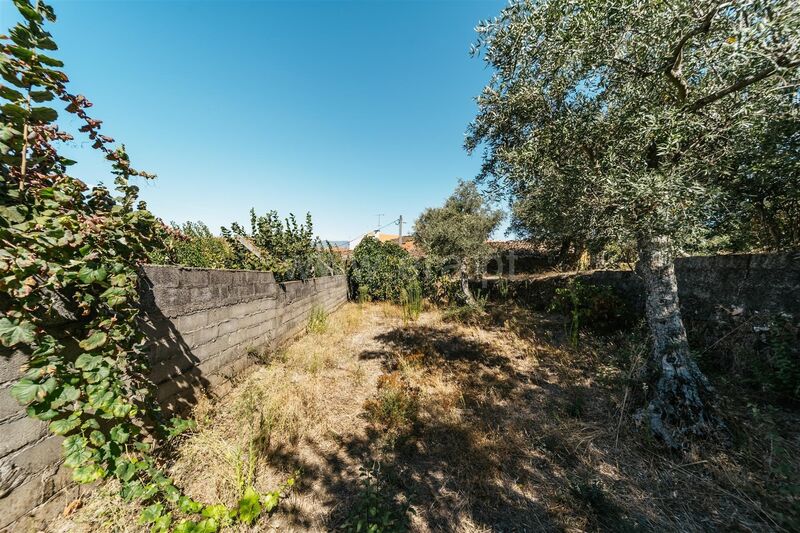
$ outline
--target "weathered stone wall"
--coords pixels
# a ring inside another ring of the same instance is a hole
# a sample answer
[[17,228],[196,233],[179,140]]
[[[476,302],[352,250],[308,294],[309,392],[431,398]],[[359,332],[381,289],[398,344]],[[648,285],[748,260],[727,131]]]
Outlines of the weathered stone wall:
[[[145,266],[142,278],[143,327],[151,341],[152,379],[158,386],[159,399],[167,410],[182,410],[191,405],[204,389],[225,394],[232,378],[255,362],[248,352],[272,350],[303,331],[312,309],[318,305],[330,313],[347,300],[347,284],[345,276],[333,276],[304,281],[277,283],[269,272],[215,270],[160,266]],[[70,482],[70,473],[61,464],[61,438],[49,435],[46,424],[27,418],[25,411],[9,394],[9,387],[17,378],[25,357],[16,352],[10,357],[0,355],[0,531],[36,531],[41,522],[59,512],[67,501],[77,496],[81,488]]]
[[[705,349],[729,333],[731,328],[746,323],[757,330],[763,326],[763,320],[780,313],[791,316],[795,323],[800,319],[800,253],[778,254],[743,254],[687,257],[676,260],[676,270],[682,314],[695,349]],[[644,288],[639,277],[633,271],[592,271],[594,272],[553,274],[530,279],[517,279],[509,282],[509,297],[532,308],[544,311],[550,304],[557,288],[563,287],[574,277],[588,284],[607,285],[630,306],[630,310],[637,315],[644,315]],[[498,293],[496,281],[490,280],[487,289],[494,298]]]

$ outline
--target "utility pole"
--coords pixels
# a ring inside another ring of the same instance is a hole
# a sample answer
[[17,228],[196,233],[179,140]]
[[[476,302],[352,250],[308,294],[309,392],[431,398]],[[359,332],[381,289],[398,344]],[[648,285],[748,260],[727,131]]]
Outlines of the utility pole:
[[403,240],[403,217],[401,214],[398,221],[399,225],[399,234],[398,243],[401,247],[402,246]]
[[381,217],[386,215],[381,213],[381,214],[374,215],[378,217],[378,222],[377,229],[380,230],[381,226]]

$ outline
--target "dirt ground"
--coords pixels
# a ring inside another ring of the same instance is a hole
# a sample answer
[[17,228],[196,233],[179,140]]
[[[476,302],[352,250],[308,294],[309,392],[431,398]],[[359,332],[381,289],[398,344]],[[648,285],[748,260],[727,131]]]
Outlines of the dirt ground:
[[[235,504],[245,485],[267,493],[299,470],[298,483],[272,514],[262,516],[253,528],[238,526],[240,531],[332,531],[347,523],[369,489],[380,494],[373,499],[389,516],[407,516],[411,530],[420,532],[537,531],[788,531],[798,526],[798,414],[790,410],[764,407],[722,393],[734,440],[730,447],[704,442],[680,456],[668,453],[631,419],[642,387],[634,378],[647,349],[641,333],[631,332],[601,339],[584,334],[576,348],[567,343],[560,318],[531,313],[514,307],[496,307],[470,324],[446,322],[438,309],[425,310],[417,321],[404,323],[401,310],[391,304],[349,304],[328,318],[326,326],[305,336],[278,354],[260,355],[262,362],[225,397],[204,399],[196,408],[197,431],[181,437],[164,461],[175,481],[193,498],[208,503]],[[97,490],[72,513],[53,524],[53,531],[140,531],[146,528],[137,524],[138,509],[116,497],[113,483]]]

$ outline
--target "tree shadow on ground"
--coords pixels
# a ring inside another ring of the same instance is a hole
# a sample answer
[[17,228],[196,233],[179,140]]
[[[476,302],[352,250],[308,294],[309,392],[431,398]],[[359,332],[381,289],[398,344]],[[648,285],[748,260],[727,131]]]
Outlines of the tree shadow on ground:
[[[374,460],[380,460],[401,481],[392,487],[417,508],[417,522],[434,531],[453,531],[473,528],[497,531],[562,531],[565,525],[542,503],[546,498],[568,499],[572,479],[594,479],[600,475],[582,463],[576,453],[559,439],[556,421],[578,387],[566,388],[530,372],[525,372],[493,344],[472,337],[456,326],[444,324],[439,326],[417,325],[396,328],[375,337],[386,349],[361,353],[362,358],[382,358],[386,371],[396,370],[404,358],[412,357],[427,369],[446,369],[447,380],[457,386],[460,402],[451,409],[459,415],[450,417],[446,411],[419,417],[412,432],[389,449],[373,449]],[[614,502],[598,498],[602,516],[621,516]],[[600,523],[592,507],[575,511],[587,517],[585,523]],[[538,494],[534,487],[555,488],[552,494]],[[618,524],[629,523],[620,517]]]
[[[289,452],[285,457],[288,466],[304,468],[301,490],[321,494],[323,507],[332,511],[326,516],[325,529],[334,530],[344,522],[362,489],[357,466],[379,465],[389,501],[410,503],[415,511],[412,529],[422,531],[649,531],[770,530],[762,515],[743,505],[734,481],[726,478],[737,473],[703,466],[714,461],[713,451],[696,461],[671,457],[630,423],[631,404],[623,401],[624,371],[611,369],[623,348],[613,340],[589,340],[575,350],[565,344],[561,322],[548,316],[521,316],[505,319],[499,314],[479,332],[452,324],[428,323],[399,326],[375,335],[376,345],[360,354],[360,359],[380,359],[385,372],[410,372],[419,391],[420,412],[407,432],[392,440],[386,439],[386,429],[371,418],[366,433],[336,435],[336,446],[316,447],[314,464],[302,464]],[[525,340],[535,345],[535,356],[521,357],[513,346],[497,342],[487,331],[499,333],[523,330]],[[316,528],[300,508],[291,510],[295,527]],[[607,370],[617,372],[615,378],[602,377]]]

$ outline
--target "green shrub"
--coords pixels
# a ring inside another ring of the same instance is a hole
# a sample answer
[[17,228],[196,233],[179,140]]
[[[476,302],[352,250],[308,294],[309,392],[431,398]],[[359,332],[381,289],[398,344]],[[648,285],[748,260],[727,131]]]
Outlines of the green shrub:
[[401,504],[395,501],[388,493],[387,484],[380,479],[376,472],[372,472],[361,467],[362,488],[340,529],[345,532],[351,533],[398,533],[407,531],[411,528],[408,515],[411,511],[407,503]]
[[312,308],[307,325],[307,333],[316,334],[324,333],[327,329],[327,313],[323,307],[316,305]]
[[313,225],[310,214],[306,214],[305,223],[298,223],[293,213],[282,222],[276,211],[271,211],[263,216],[257,216],[252,209],[250,215],[250,232],[238,223],[232,223],[230,229],[223,227],[220,231],[233,252],[226,268],[260,270],[273,272],[276,280],[281,281],[304,279],[343,273],[344,269],[341,259],[327,246],[313,236]]
[[403,311],[403,317],[404,323],[417,320],[421,314],[422,308],[422,295],[420,286],[418,282],[414,282],[407,287],[402,288],[400,298]]
[[359,285],[357,295],[357,301],[361,304],[371,301],[368,287],[364,285]]
[[788,315],[778,315],[771,318],[766,327],[761,328],[766,342],[761,350],[747,350],[745,365],[751,369],[752,375],[745,378],[756,388],[782,399],[796,401],[800,400],[800,328]]
[[504,277],[500,277],[497,282],[496,286],[498,292],[502,299],[507,299],[509,295],[510,291],[510,284],[508,279]]
[[151,254],[150,261],[157,264],[172,264],[193,267],[220,269],[229,266],[233,259],[233,251],[225,239],[213,235],[208,227],[202,222],[193,222],[189,221],[181,226],[173,222],[167,230],[163,248],[157,250]]
[[355,248],[349,270],[349,276],[351,291],[355,296],[357,290],[359,298],[365,297],[371,300],[400,302],[402,289],[417,281],[418,273],[413,260],[408,252],[395,243],[389,242],[382,243],[371,237],[366,237]]
[[565,330],[572,344],[577,347],[580,329],[587,328],[599,333],[608,332],[626,326],[631,315],[625,302],[613,292],[612,288],[608,286],[599,286],[585,283],[578,279],[572,277],[565,287],[558,287],[549,308],[550,312],[558,312],[565,316]]
[[488,302],[488,294],[483,294],[479,289],[475,295],[475,302],[472,304],[457,304],[451,305],[444,310],[443,317],[444,321],[457,322],[465,324],[474,324],[480,321],[486,314],[486,309]]

